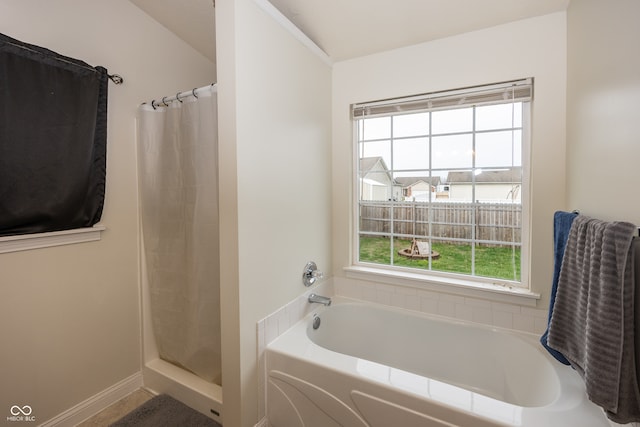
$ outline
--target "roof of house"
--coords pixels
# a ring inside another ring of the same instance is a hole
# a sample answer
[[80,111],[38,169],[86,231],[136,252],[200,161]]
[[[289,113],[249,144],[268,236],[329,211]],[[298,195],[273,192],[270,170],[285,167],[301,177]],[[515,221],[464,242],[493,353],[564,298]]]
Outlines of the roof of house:
[[[370,173],[377,175],[383,174],[387,176],[390,181],[395,184],[395,181],[384,160],[380,155],[375,157],[370,157],[360,158],[360,177],[364,178]],[[380,170],[373,171],[374,167],[380,163]]]
[[[416,177],[398,177],[394,179],[394,183],[401,185],[403,187],[407,187],[415,185],[421,182],[427,183],[436,186],[441,184],[441,177],[437,176],[427,177],[429,176],[420,176]],[[381,156],[376,156],[372,157],[368,157],[360,158],[360,173],[363,177],[369,173],[377,164],[381,165],[382,170],[389,172],[389,169]],[[391,177],[390,173],[387,174]]]
[[397,177],[395,180],[404,187],[409,187],[417,184],[423,182],[435,186],[439,185],[441,182],[441,178],[438,176],[426,177]]
[[380,162],[384,169],[385,170],[389,170],[381,156],[377,156],[375,157],[368,157],[360,158],[360,172],[365,174],[371,170],[376,164]]
[[477,183],[508,183],[521,182],[522,167],[514,167],[512,168],[508,168],[497,170],[485,170],[474,176],[472,171],[467,171],[449,172],[446,182],[449,183],[470,183],[473,181]]

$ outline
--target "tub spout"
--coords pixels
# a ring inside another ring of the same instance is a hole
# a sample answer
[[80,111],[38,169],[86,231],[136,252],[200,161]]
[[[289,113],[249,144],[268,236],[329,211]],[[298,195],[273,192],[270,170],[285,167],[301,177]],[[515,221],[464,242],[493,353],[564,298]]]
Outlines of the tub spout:
[[326,306],[330,306],[331,304],[331,298],[318,295],[314,293],[313,293],[309,295],[308,300],[309,303],[317,303],[322,304]]

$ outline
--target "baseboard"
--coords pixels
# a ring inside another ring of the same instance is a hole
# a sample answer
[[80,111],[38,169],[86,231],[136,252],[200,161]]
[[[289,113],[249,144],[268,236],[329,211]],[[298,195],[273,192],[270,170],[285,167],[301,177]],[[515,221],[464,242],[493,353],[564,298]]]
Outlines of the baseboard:
[[138,372],[119,382],[64,412],[40,425],[40,427],[73,427],[106,408],[112,404],[143,386],[142,373]]

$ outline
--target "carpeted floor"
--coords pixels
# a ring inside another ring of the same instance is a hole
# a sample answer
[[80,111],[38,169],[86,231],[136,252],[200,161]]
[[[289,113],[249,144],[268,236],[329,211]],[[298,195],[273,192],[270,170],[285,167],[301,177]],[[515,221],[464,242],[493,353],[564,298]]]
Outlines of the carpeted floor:
[[222,427],[220,424],[197,411],[174,399],[167,395],[158,395],[143,404],[139,407],[111,425],[110,427],[180,427],[184,426],[193,427]]

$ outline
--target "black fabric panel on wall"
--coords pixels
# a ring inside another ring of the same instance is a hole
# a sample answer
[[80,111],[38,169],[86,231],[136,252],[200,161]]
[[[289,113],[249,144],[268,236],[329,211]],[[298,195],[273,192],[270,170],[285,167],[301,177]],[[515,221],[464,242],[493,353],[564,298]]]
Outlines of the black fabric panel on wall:
[[0,33],[0,236],[57,231],[92,226],[100,220],[104,203],[106,170],[107,105],[108,71],[102,67],[92,67],[81,61],[60,55],[47,49],[23,43]]

